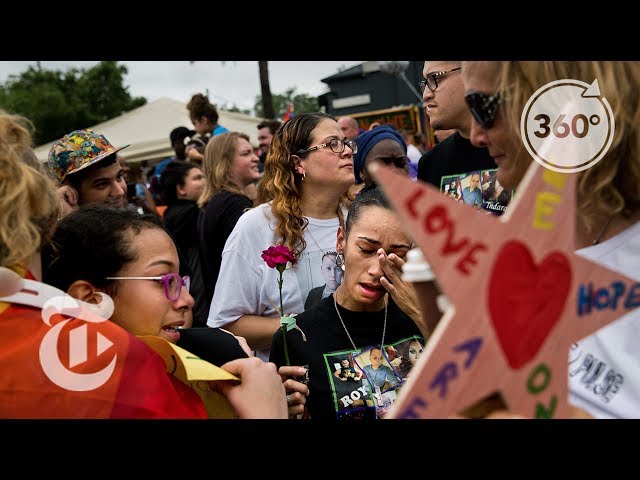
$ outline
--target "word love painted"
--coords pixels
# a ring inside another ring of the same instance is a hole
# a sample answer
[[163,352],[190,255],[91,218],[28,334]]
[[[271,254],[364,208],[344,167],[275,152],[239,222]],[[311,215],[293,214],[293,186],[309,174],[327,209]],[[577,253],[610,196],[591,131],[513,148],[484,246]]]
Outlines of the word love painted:
[[[428,385],[428,394],[435,392],[440,400],[444,400],[447,396],[449,383],[459,378],[460,369],[469,370],[473,364],[483,344],[483,339],[480,337],[475,337],[457,345],[452,349],[454,353],[466,353],[466,358],[461,363],[461,368],[455,361],[448,361],[438,370]],[[412,399],[404,411],[399,414],[397,418],[407,419],[410,418],[422,418],[419,410],[423,411],[427,409],[429,404],[425,398],[417,394]]]
[[604,309],[617,310],[619,305],[625,309],[632,309],[640,306],[640,283],[635,283],[627,290],[625,283],[618,281],[613,281],[610,286],[605,286],[595,289],[592,283],[584,284],[580,284],[577,299],[577,312],[579,316],[588,315],[592,312],[592,308],[596,310],[602,310]]
[[[481,242],[474,242],[468,237],[456,237],[455,227],[456,227],[455,221],[447,216],[447,208],[442,204],[437,204],[426,212],[423,219],[423,227],[426,232],[432,234],[446,233],[446,239],[440,251],[443,256],[452,255],[462,253],[455,265],[455,268],[464,275],[469,275],[471,267],[477,265],[476,252],[488,250],[487,246]],[[417,202],[426,192],[421,189],[417,189],[414,193],[406,199],[405,204],[407,211],[414,219],[419,217],[415,207]]]

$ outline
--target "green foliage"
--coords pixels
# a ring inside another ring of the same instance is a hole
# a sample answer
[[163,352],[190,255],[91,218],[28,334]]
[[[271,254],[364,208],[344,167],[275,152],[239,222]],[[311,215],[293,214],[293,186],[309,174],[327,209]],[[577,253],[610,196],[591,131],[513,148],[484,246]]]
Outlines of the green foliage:
[[0,85],[0,108],[11,113],[23,115],[32,121],[36,129],[34,137],[34,145],[40,145],[59,138],[73,130],[90,127],[145,104],[147,99],[140,97],[132,98],[123,84],[123,78],[128,69],[112,61],[104,61],[88,69],[72,69],[65,72],[38,69],[31,67],[19,75],[11,75],[4,84]]
[[222,111],[226,111],[230,112],[241,113],[247,115],[251,115],[251,110],[249,109],[241,109],[234,104],[233,105],[229,107],[221,104],[220,109]]
[[[275,94],[272,95],[273,106],[276,113],[276,119],[280,120],[287,111],[290,104],[293,103],[294,107],[294,114],[317,112],[319,109],[317,98],[306,94],[295,94],[295,88],[292,87],[285,91],[283,95]],[[264,113],[262,105],[262,99],[260,94],[256,98],[254,107],[257,117],[264,117]]]

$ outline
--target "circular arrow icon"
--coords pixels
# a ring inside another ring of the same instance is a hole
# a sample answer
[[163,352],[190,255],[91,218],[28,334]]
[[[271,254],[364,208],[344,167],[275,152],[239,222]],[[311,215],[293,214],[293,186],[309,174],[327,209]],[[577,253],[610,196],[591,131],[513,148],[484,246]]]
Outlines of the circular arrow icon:
[[538,89],[529,99],[522,113],[520,125],[521,133],[525,146],[534,159],[543,166],[551,170],[562,173],[570,173],[582,171],[597,163],[606,153],[611,145],[615,128],[614,116],[608,101],[601,95],[597,79],[591,84],[573,79],[564,79],[551,82]]

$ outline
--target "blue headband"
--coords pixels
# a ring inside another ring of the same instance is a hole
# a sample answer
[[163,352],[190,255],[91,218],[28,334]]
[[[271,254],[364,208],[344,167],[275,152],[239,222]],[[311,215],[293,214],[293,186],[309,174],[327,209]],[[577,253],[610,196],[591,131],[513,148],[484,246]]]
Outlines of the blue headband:
[[372,148],[381,141],[387,139],[391,139],[396,141],[402,145],[406,154],[407,147],[402,135],[394,129],[386,125],[382,125],[371,130],[364,132],[357,137],[356,140],[358,151],[353,157],[354,163],[354,174],[357,185],[364,181],[360,178],[360,174],[364,166],[365,159]]

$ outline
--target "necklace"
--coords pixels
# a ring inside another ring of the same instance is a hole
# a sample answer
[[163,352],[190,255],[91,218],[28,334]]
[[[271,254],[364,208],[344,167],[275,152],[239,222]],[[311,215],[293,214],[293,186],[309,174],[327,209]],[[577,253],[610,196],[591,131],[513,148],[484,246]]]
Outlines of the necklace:
[[327,252],[322,249],[316,240],[312,233],[310,228],[308,227],[307,226],[307,231],[314,242],[318,248],[323,254],[324,257],[327,253]]
[[592,243],[592,246],[598,244],[603,235],[611,222],[613,218],[613,215],[611,215],[601,230],[595,238]]
[[[319,243],[318,243],[313,234],[311,231],[311,229],[309,221],[307,217],[304,218],[307,218],[307,224],[305,228],[306,232],[308,232],[309,235],[318,248],[323,254],[324,255],[322,256],[327,255],[327,251],[320,247]],[[343,226],[343,222],[340,216],[336,214],[340,226]]]
[[[352,345],[354,350],[358,350],[353,340],[348,331],[339,311],[336,298],[336,291],[333,295],[334,299],[334,304],[336,312],[341,323],[344,329],[346,334],[350,341]],[[385,300],[384,322],[383,327],[382,340],[381,338],[380,348],[383,347],[386,330],[387,318],[387,306],[388,304]]]

